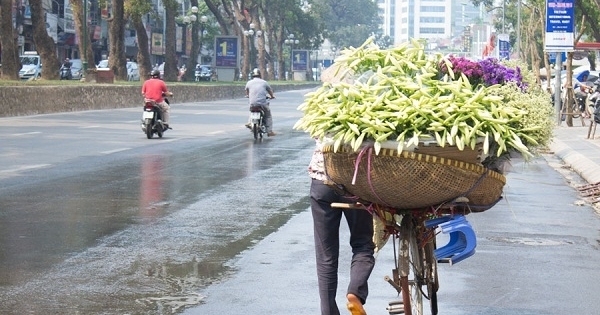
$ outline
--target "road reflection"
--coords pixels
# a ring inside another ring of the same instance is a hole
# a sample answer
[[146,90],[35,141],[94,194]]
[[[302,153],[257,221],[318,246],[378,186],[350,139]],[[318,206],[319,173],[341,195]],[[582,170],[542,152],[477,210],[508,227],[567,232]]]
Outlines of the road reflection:
[[165,183],[164,172],[165,172],[164,165],[165,157],[161,155],[146,155],[142,157],[140,175],[139,208],[139,213],[142,220],[153,220],[161,215],[165,206],[165,198],[164,187]]

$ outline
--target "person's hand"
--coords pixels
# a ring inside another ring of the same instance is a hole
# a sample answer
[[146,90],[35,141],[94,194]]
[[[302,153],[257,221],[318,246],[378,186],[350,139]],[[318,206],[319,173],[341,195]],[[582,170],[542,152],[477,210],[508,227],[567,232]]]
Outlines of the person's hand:
[[173,96],[173,93],[169,91],[169,92],[166,93],[167,96]]

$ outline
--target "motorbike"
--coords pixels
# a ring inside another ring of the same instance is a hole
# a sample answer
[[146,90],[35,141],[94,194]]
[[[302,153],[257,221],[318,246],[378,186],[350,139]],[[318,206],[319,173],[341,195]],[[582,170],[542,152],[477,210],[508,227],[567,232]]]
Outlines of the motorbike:
[[[152,139],[154,134],[161,138],[166,130],[171,129],[166,125],[162,122],[162,111],[155,101],[150,99],[145,99],[144,102],[143,112],[141,126],[142,130],[146,135],[148,139]],[[167,98],[165,96],[165,103],[170,104]]]
[[[262,106],[250,106],[250,115],[249,119],[250,121],[249,126],[253,135],[255,140],[262,139],[263,135],[267,134],[266,127],[264,123],[264,112]],[[269,100],[272,98],[268,97],[266,98]]]
[[60,72],[60,80],[66,79],[64,80],[69,80],[73,77],[72,76],[70,68],[61,67]]
[[588,98],[589,106],[589,111],[593,116],[594,122],[599,123],[600,123],[600,79],[599,79],[595,81],[594,80],[591,93]]
[[201,81],[201,68],[197,67],[195,70],[195,81],[197,82]]

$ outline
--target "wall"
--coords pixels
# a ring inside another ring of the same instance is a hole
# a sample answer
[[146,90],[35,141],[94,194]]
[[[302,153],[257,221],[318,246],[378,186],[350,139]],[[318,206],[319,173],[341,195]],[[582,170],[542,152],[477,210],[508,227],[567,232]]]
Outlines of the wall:
[[[141,106],[143,101],[140,86],[124,86],[104,84],[93,84],[95,85],[72,86],[30,86],[0,87],[0,117],[5,117],[51,113],[100,109],[121,108]],[[244,97],[244,87],[240,85],[217,85],[213,86],[193,85],[175,85],[169,88],[175,95],[169,99],[173,104],[180,103],[197,102]],[[306,83],[308,84],[273,85],[275,92],[310,88],[317,87],[317,83]]]

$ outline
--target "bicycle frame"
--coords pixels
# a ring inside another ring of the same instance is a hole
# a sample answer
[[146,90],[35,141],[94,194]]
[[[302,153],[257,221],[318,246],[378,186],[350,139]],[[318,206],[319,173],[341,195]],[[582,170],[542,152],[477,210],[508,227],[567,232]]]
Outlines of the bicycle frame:
[[[402,300],[390,302],[387,308],[389,314],[423,315],[424,298],[429,301],[431,314],[438,315],[437,294],[439,283],[437,269],[438,262],[447,262],[452,263],[453,256],[457,262],[473,255],[475,244],[474,235],[466,238],[465,242],[460,244],[449,244],[436,250],[436,230],[445,223],[452,231],[452,227],[470,229],[470,225],[463,219],[456,222],[451,221],[456,217],[462,218],[462,215],[443,215],[455,209],[434,209],[400,210],[373,204],[367,207],[359,203],[353,204],[333,203],[331,207],[342,208],[348,208],[368,210],[383,223],[386,237],[392,236],[394,249],[395,265],[392,271],[392,277],[385,276],[384,280],[394,287]],[[451,240],[455,236],[451,234]]]

